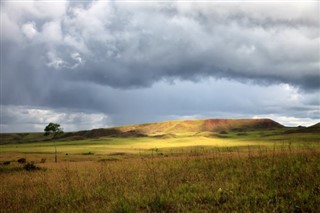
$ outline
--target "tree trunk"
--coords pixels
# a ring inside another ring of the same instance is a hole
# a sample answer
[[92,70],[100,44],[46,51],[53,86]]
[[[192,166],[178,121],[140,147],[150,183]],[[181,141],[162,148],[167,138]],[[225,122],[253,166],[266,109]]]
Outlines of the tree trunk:
[[55,144],[55,163],[57,163],[57,153],[56,142],[54,142]]

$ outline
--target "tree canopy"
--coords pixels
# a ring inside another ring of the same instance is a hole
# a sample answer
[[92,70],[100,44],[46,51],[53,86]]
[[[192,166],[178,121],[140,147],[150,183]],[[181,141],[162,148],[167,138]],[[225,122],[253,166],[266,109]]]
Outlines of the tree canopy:
[[60,126],[60,124],[56,123],[50,123],[45,127],[44,131],[45,131],[44,135],[46,136],[51,135],[53,135],[53,139],[54,138],[59,135],[63,134],[63,130]]

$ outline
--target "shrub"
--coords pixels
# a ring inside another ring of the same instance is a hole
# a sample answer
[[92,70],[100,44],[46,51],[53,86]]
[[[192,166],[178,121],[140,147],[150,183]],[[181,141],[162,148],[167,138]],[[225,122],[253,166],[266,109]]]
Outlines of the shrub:
[[3,165],[8,165],[12,162],[10,161],[5,161],[4,160]]
[[26,158],[21,158],[17,160],[18,163],[25,164],[26,162]]
[[25,164],[23,168],[27,171],[33,171],[41,169],[40,168],[33,164],[35,163],[31,162],[29,164],[29,162]]

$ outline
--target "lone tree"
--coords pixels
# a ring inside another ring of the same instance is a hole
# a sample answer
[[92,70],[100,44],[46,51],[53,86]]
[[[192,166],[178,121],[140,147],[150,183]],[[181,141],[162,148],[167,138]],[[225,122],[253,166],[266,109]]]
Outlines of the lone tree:
[[[44,131],[46,132],[44,134],[45,136],[52,135],[54,136],[51,138],[55,139],[58,136],[62,134],[63,134],[63,130],[60,126],[60,124],[56,123],[50,123],[45,127]],[[57,164],[57,152],[56,143],[54,143],[55,147],[55,161]]]

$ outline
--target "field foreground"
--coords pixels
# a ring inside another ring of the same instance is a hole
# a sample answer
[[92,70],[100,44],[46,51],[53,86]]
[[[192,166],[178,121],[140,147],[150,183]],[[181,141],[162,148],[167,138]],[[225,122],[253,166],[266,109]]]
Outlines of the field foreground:
[[295,150],[283,149],[277,149],[270,151],[263,149],[250,149],[246,150],[222,150],[204,149],[170,156],[156,155],[117,159],[118,158],[96,161],[92,160],[88,161],[51,163],[37,164],[43,169],[31,172],[23,170],[19,165],[14,163],[2,169],[0,175],[1,181],[0,200],[1,212],[191,212],[228,212],[232,211],[243,212],[320,212],[320,182],[317,174],[320,174],[320,150],[315,148]]

